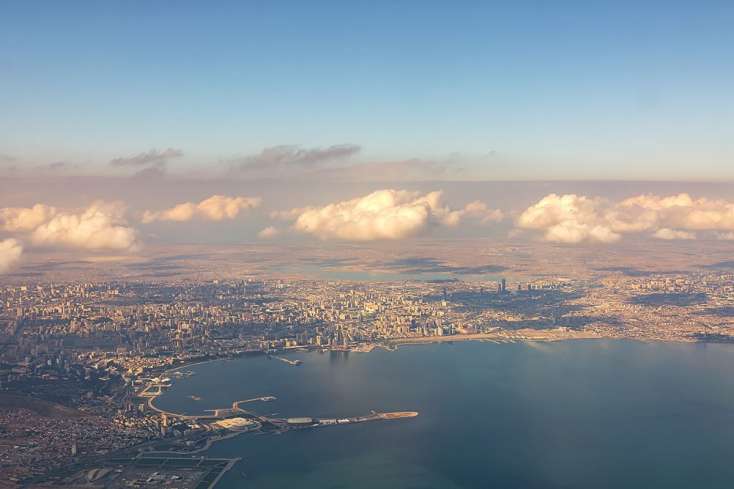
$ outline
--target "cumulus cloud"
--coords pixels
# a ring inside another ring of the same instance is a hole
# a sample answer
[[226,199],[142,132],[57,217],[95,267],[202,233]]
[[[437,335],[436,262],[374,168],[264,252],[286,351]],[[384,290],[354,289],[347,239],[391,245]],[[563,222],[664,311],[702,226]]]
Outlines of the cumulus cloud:
[[619,240],[623,234],[648,232],[654,237],[661,239],[696,239],[695,231],[710,231],[718,233],[734,232],[734,204],[728,201],[702,198],[695,199],[686,193],[669,196],[642,195],[615,202],[572,194],[562,195],[550,194],[525,210],[518,218],[516,223],[519,228],[544,231],[544,240],[559,242],[575,243],[585,241],[610,242]]
[[258,197],[246,197],[242,196],[232,197],[221,195],[215,195],[197,203],[191,202],[185,202],[168,209],[161,211],[145,211],[142,218],[142,222],[147,223],[158,221],[164,221],[183,222],[188,221],[196,217],[208,220],[217,221],[236,218],[241,211],[255,208],[261,205],[262,200]]
[[356,241],[387,240],[400,239],[420,234],[433,226],[455,226],[465,217],[478,216],[482,219],[497,219],[497,213],[476,202],[458,210],[453,210],[441,203],[442,193],[437,191],[424,194],[402,190],[387,189],[377,191],[365,196],[320,207],[299,208],[282,214],[278,217],[293,217],[295,221],[293,226],[295,230],[314,235],[322,239],[335,239]]
[[0,230],[21,233],[27,235],[33,244],[44,246],[67,246],[93,250],[109,249],[120,250],[134,250],[138,245],[136,231],[128,225],[124,217],[125,207],[121,204],[98,201],[81,211],[65,211],[43,204],[37,204],[29,208],[0,208]]
[[112,159],[109,163],[113,166],[140,167],[152,164],[164,162],[176,158],[182,157],[183,153],[180,149],[168,148],[166,150],[160,151],[156,149],[153,149],[147,152],[143,152],[129,157],[120,157]]
[[628,199],[620,203],[619,207],[627,211],[631,210],[633,215],[638,214],[644,214],[651,227],[658,226],[688,230],[713,231],[734,231],[734,203],[725,200],[704,198],[694,199],[688,194],[682,193],[677,195],[669,196],[642,195]]
[[271,239],[278,235],[280,232],[276,227],[272,226],[268,226],[260,231],[258,234],[258,238],[263,239]]
[[4,240],[0,240],[0,273],[3,273],[7,271],[19,260],[21,255],[22,255],[23,249],[22,245],[15,239],[6,239]]
[[500,221],[505,217],[500,209],[491,209],[483,202],[477,200],[468,204],[463,208],[458,210],[450,211],[443,217],[443,223],[450,226],[458,225],[461,221],[469,219],[475,220],[484,225]]
[[611,242],[619,240],[620,235],[612,230],[605,222],[601,215],[604,202],[600,199],[596,199],[570,194],[560,196],[556,194],[550,194],[525,210],[517,220],[517,227],[544,231],[544,239],[548,241],[557,242],[576,243],[584,241]]
[[44,204],[37,204],[29,208],[0,208],[0,229],[11,232],[23,231],[30,231],[36,228],[56,215],[57,211],[54,207],[51,207]]
[[80,213],[66,212],[58,212],[50,219],[33,230],[31,237],[34,244],[48,246],[65,246],[76,247],[91,250],[115,250],[134,251],[139,245],[136,231],[128,225],[124,217],[125,207],[118,203],[95,202]]

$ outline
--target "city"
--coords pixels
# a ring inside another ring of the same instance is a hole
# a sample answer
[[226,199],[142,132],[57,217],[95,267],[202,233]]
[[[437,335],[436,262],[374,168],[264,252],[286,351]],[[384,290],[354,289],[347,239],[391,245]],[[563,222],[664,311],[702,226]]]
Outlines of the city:
[[624,270],[609,272],[600,280],[558,278],[520,282],[496,281],[352,282],[305,280],[265,279],[159,282],[115,282],[25,285],[0,287],[1,323],[4,339],[0,356],[0,379],[3,396],[0,425],[5,427],[1,454],[2,470],[14,481],[43,480],[43,476],[75,462],[149,445],[152,441],[183,437],[191,451],[202,447],[211,430],[198,419],[170,418],[151,407],[156,394],[187,372],[176,368],[212,359],[261,354],[284,355],[289,351],[306,350],[368,352],[374,348],[393,349],[402,344],[470,340],[502,342],[589,339],[628,339],[669,342],[734,341],[734,325],[730,320],[734,306],[734,272],[715,271],[685,274],[629,274]]

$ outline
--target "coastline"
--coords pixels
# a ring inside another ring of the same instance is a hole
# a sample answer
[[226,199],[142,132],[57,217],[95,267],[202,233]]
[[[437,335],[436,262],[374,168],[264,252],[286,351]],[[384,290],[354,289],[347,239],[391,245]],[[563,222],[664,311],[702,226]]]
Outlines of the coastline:
[[[558,342],[564,341],[595,340],[606,340],[629,341],[644,343],[695,343],[690,341],[675,341],[671,339],[661,339],[653,340],[642,338],[609,337],[583,331],[572,334],[564,333],[562,337],[558,337],[558,331],[536,331],[531,335],[526,330],[513,337],[503,336],[493,333],[487,333],[434,337],[400,338],[393,340],[387,344],[375,344],[371,351],[377,348],[383,348],[389,351],[395,351],[402,345],[414,345],[474,341],[478,342],[509,343]],[[173,455],[191,457],[197,456],[204,457],[215,443],[226,440],[235,438],[244,433],[251,433],[246,431],[235,431],[222,435],[213,435],[208,437],[204,445],[194,450],[184,452],[163,450],[159,451],[153,450],[141,452],[141,456],[160,456]],[[210,363],[217,361],[230,359],[232,357],[220,357],[178,366],[168,370],[172,371],[196,365]],[[157,411],[162,412],[154,403],[158,396],[157,395],[148,399],[149,406]],[[183,418],[195,418],[200,416],[185,414],[168,413]]]
[[[322,346],[304,345],[276,350],[269,352],[284,355],[292,353],[317,351],[328,352],[369,353],[377,349],[392,351],[400,345],[419,344],[445,343],[469,341],[489,341],[497,344],[527,342],[551,342],[585,340],[606,340],[675,343],[728,343],[702,339],[676,336],[672,337],[653,337],[614,335],[601,333],[595,331],[553,328],[554,329],[536,329],[524,328],[513,330],[504,329],[497,332],[460,334],[441,336],[410,336],[380,339],[374,342],[365,342],[356,344],[352,346],[331,348]],[[245,356],[256,355],[265,355],[269,353],[265,351],[238,351],[232,353],[202,360],[183,361],[175,366],[166,367],[161,370],[153,370],[163,375],[168,374],[186,368],[218,361],[233,360]]]
[[[471,341],[482,342],[491,342],[496,344],[517,343],[551,342],[594,340],[629,341],[645,343],[705,343],[705,341],[676,338],[650,338],[606,336],[586,331],[566,331],[563,336],[556,336],[557,332],[553,330],[514,330],[523,334],[508,336],[507,334],[487,333],[462,334],[447,336],[406,337],[387,339],[380,343],[363,343],[352,348],[328,349],[320,347],[304,347],[296,349],[280,351],[280,355],[296,352],[312,352],[316,351],[329,352],[370,353],[378,348],[387,351],[394,351],[401,346],[412,345],[422,345]],[[240,358],[245,355],[225,356],[190,363],[186,363],[161,371],[162,375],[185,368],[221,361],[225,361]],[[182,418],[206,418],[206,414],[198,415],[168,412],[154,405],[154,402],[163,392],[148,397],[148,404],[154,411]]]

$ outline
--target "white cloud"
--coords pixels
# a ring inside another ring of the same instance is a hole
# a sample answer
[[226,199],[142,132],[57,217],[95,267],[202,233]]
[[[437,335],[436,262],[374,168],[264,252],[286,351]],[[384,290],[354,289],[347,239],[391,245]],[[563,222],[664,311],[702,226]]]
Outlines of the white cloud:
[[262,201],[260,197],[243,197],[245,196],[232,197],[221,195],[215,195],[197,203],[187,202],[179,204],[169,209],[161,211],[145,211],[142,218],[142,223],[150,223],[156,221],[164,221],[185,222],[197,217],[208,220],[217,221],[236,218],[242,210],[247,210],[260,206]]
[[723,200],[694,199],[686,193],[670,196],[640,195],[616,203],[601,199],[571,194],[563,195],[550,194],[525,210],[519,217],[516,224],[519,228],[540,230],[544,232],[544,239],[550,241],[574,243],[585,241],[612,242],[618,240],[622,234],[648,232],[659,239],[696,239],[695,231],[708,231],[723,233],[734,231],[734,203]]
[[0,241],[0,273],[3,273],[10,269],[21,257],[23,250],[22,246],[16,239],[6,239]]
[[79,213],[67,212],[58,212],[50,219],[34,229],[31,234],[33,244],[48,246],[67,246],[99,251],[103,249],[133,251],[139,246],[136,231],[128,225],[124,217],[124,206],[118,203],[95,202],[86,209]]
[[271,239],[278,235],[280,232],[276,227],[272,226],[268,226],[260,231],[258,234],[258,238],[263,239]]
[[562,195],[550,194],[525,210],[516,221],[519,228],[540,230],[544,231],[544,239],[548,241],[574,243],[585,241],[606,242],[615,242],[621,237],[604,220],[601,215],[604,202],[599,199],[594,199],[573,194]]
[[0,208],[0,229],[7,231],[26,235],[33,244],[43,246],[67,246],[93,250],[105,249],[124,250],[133,250],[138,244],[136,231],[128,225],[124,217],[125,207],[119,203],[107,203],[99,201],[80,211],[66,211],[40,203],[28,208]]
[[271,215],[281,218],[295,218],[294,230],[314,235],[322,239],[333,239],[357,241],[385,240],[400,239],[421,234],[431,227],[440,225],[455,226],[464,218],[477,218],[481,221],[497,220],[502,215],[478,202],[472,203],[460,210],[452,210],[441,203],[442,193],[437,191],[424,194],[402,190],[387,189],[377,191],[365,196],[320,207],[313,207],[277,212]]
[[0,208],[0,229],[11,232],[24,231],[30,231],[52,218],[57,212],[56,208],[41,204],[37,204],[30,208]]
[[451,226],[457,225],[463,220],[470,219],[478,222],[483,225],[501,221],[504,217],[502,211],[490,208],[483,202],[477,200],[469,203],[462,209],[449,212],[443,219],[444,224]]
[[692,230],[734,231],[734,203],[723,200],[701,198],[695,199],[685,193],[664,197],[652,195],[644,195],[625,200],[620,204],[621,208],[637,210],[638,213],[647,212],[654,224],[664,227]]
[[157,212],[155,211],[146,210],[143,215],[142,220],[143,223],[150,223],[156,221],[169,221],[182,222],[190,220],[193,218],[196,212],[196,205],[192,203],[189,202],[183,203],[166,210]]

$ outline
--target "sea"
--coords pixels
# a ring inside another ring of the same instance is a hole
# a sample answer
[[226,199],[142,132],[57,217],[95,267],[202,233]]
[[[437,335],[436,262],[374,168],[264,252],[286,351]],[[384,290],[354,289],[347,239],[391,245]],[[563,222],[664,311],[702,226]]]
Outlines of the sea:
[[403,346],[394,351],[350,352],[306,352],[287,354],[287,358],[303,360],[299,367],[263,356],[214,361],[188,367],[195,374],[174,381],[174,385],[155,402],[164,409],[191,414],[228,406],[234,401],[276,395],[277,401],[248,403],[249,410],[279,417],[337,418],[364,415],[374,411],[419,411],[416,418],[327,427],[276,434],[246,434],[216,443],[204,454],[211,457],[242,458],[221,480],[216,489],[269,488],[466,488],[581,489],[628,488],[733,488],[734,480],[734,345],[716,344],[645,343],[630,341],[566,341],[549,343],[520,343],[462,342]]

